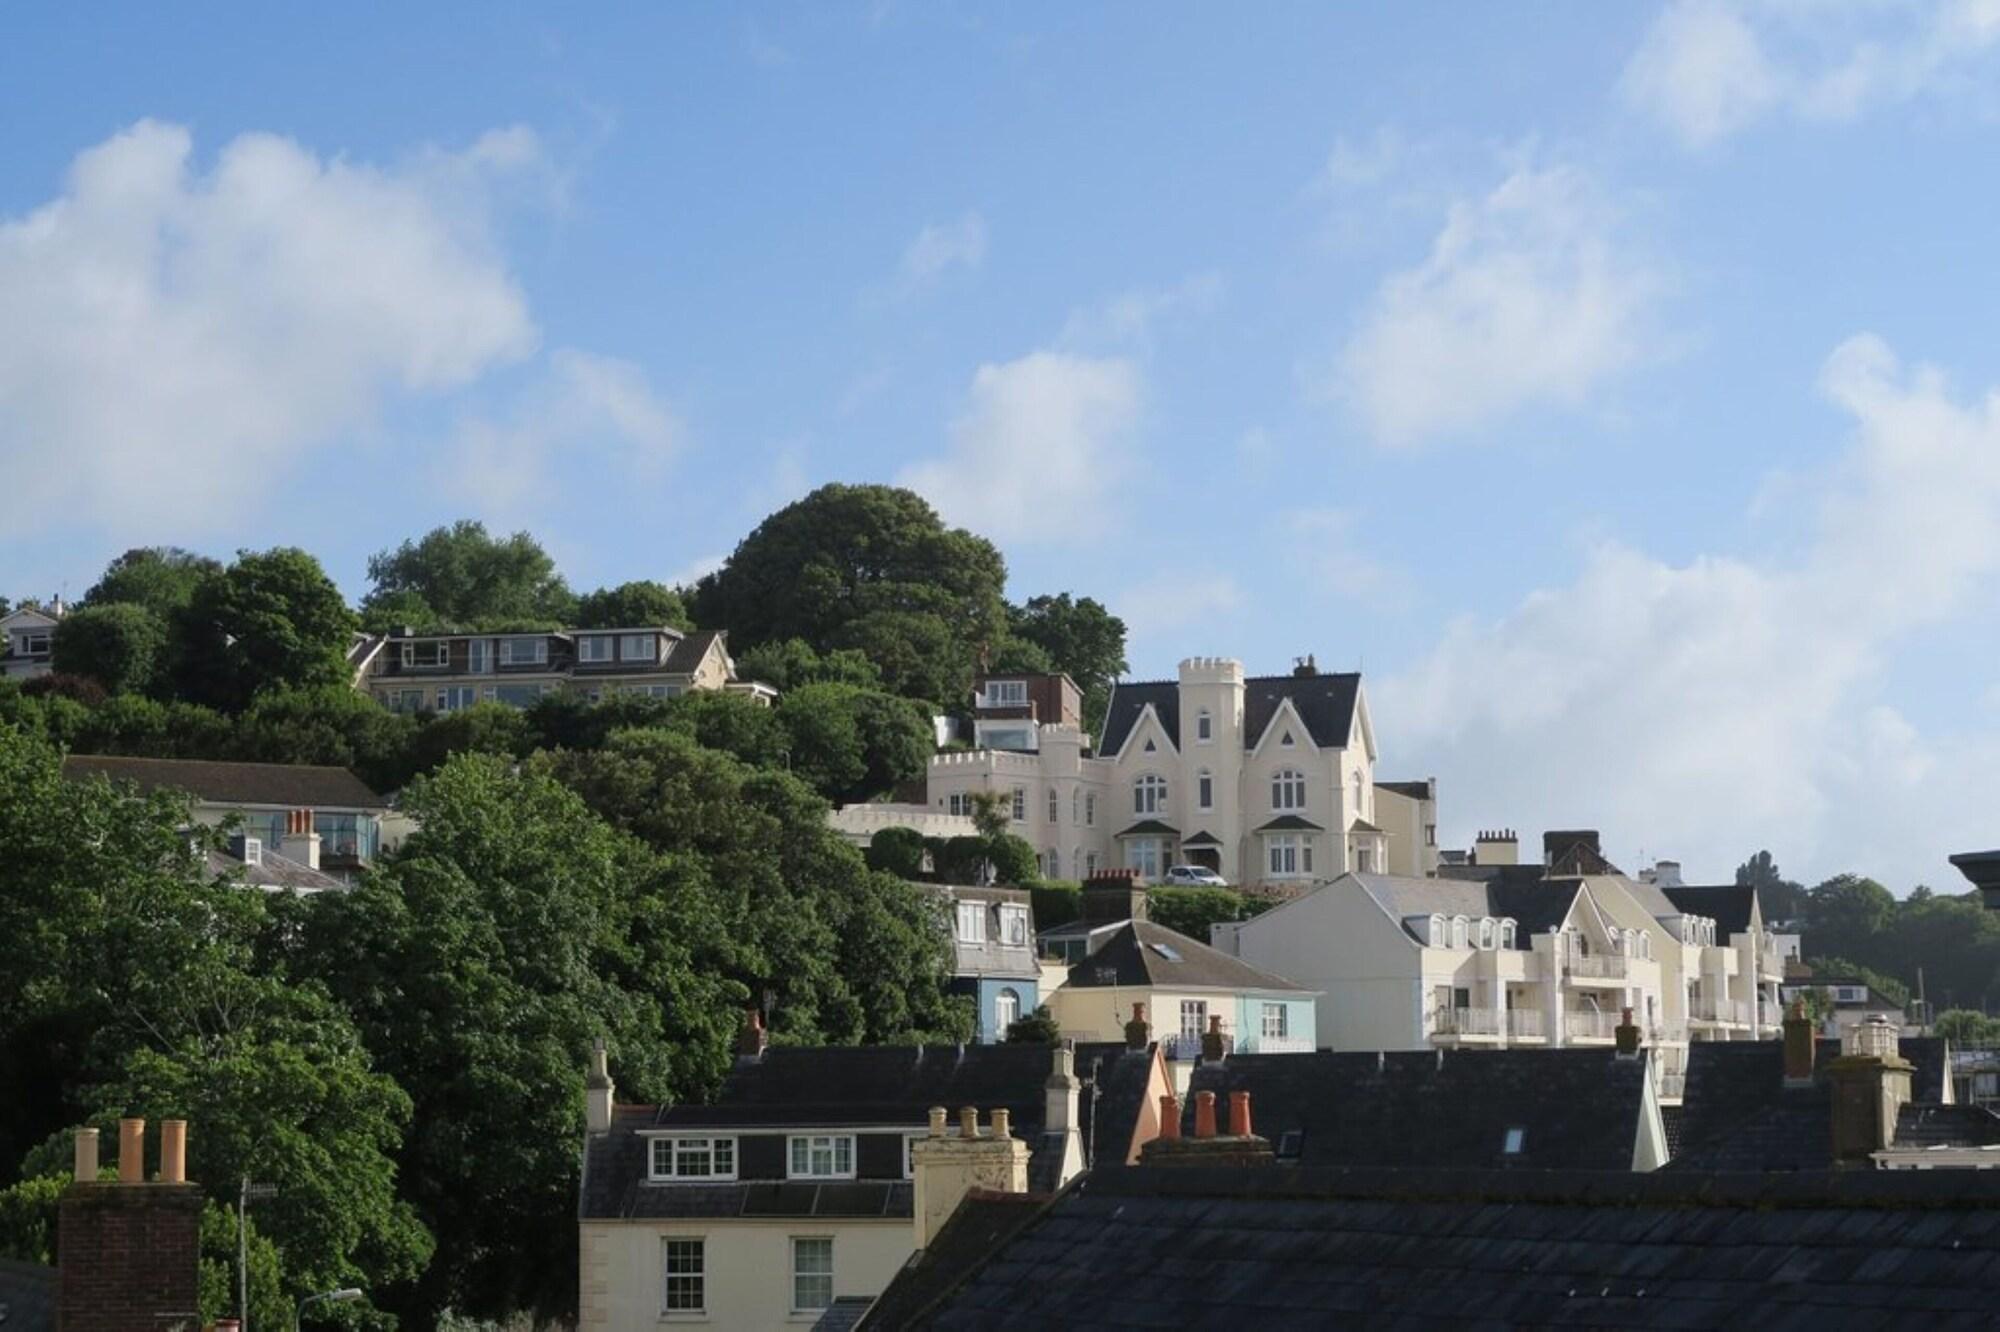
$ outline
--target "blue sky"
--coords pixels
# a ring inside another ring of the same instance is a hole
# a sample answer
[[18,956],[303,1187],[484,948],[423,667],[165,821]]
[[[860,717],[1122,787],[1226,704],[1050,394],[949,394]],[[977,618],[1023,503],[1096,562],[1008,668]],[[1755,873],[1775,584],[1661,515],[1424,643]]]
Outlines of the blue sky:
[[1674,855],[1713,878],[1762,845],[1801,877],[1856,867],[1902,888],[1953,882],[1945,854],[2000,839],[1991,793],[2000,763],[2000,436],[1992,226],[2000,8],[1991,0],[1695,0],[1669,5],[1289,6],[1225,24],[1200,6],[600,6],[583,18],[530,6],[155,10],[77,5],[13,20],[0,62],[0,489],[13,496],[0,550],[9,595],[81,590],[124,547],[307,545],[358,596],[368,553],[461,515],[536,533],[579,587],[702,569],[774,507],[829,479],[904,481],[1003,546],[1017,596],[1066,589],[1102,597],[1130,621],[1135,675],[1166,675],[1187,654],[1365,669],[1387,774],[1440,778],[1447,839],[1490,825],[1603,827],[1614,860]]

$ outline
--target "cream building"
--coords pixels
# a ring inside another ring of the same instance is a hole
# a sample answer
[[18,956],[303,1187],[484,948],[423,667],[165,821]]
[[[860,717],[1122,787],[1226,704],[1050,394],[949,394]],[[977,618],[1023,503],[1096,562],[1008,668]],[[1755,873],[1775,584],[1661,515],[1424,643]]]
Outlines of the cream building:
[[[987,749],[935,755],[929,767],[926,795],[931,806],[952,816],[970,813],[972,792],[997,791],[1008,797],[1016,833],[1035,847],[1046,877],[1082,880],[1102,869],[1129,868],[1151,883],[1176,864],[1202,864],[1233,884],[1291,895],[1350,870],[1424,872],[1423,836],[1435,826],[1435,803],[1375,784],[1377,748],[1368,706],[1358,674],[1320,674],[1309,659],[1288,676],[1246,677],[1240,661],[1190,657],[1171,681],[1117,684],[1094,748],[1074,725],[1039,724],[1033,752]],[[1395,806],[1394,833],[1379,822],[1378,799]]]

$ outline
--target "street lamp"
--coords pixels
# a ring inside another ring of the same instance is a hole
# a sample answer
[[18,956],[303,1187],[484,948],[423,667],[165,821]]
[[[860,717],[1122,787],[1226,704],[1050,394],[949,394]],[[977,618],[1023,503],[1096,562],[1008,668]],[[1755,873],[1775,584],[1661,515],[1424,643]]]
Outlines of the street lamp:
[[307,1306],[319,1301],[324,1301],[332,1303],[351,1302],[364,1298],[364,1292],[361,1288],[348,1287],[310,1295],[300,1301],[295,1311],[295,1329],[302,1327],[303,1313]]

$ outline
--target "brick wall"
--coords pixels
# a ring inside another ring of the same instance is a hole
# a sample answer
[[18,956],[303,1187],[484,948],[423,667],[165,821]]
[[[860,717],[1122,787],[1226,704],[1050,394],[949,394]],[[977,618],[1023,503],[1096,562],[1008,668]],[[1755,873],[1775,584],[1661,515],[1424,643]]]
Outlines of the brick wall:
[[59,1269],[58,1332],[162,1332],[177,1327],[198,1328],[198,1246],[203,1197],[198,1185],[184,1184],[72,1183],[60,1200],[58,1246]]

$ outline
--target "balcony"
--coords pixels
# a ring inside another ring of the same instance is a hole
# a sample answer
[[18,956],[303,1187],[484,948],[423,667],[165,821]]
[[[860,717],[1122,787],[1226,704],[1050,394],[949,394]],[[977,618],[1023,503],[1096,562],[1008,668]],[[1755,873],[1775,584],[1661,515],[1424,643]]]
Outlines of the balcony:
[[1690,1005],[1690,1021],[1699,1024],[1741,1026],[1748,1026],[1750,1022],[1750,1006],[1747,1002],[1734,1000],[1719,1000],[1698,998]]
[[1685,1083],[1685,1074],[1676,1072],[1662,1072],[1659,1077],[1658,1094],[1662,1099],[1679,1100],[1684,1097]]
[[1313,1043],[1305,1037],[1285,1036],[1262,1036],[1257,1038],[1246,1047],[1244,1053],[1267,1054],[1282,1054],[1311,1053],[1314,1049]]
[[1433,1016],[1433,1031],[1436,1035],[1497,1037],[1504,1033],[1503,1012],[1492,1008],[1478,1007],[1455,1007],[1436,1010]]
[[1765,949],[1758,956],[1758,974],[1760,979],[1783,980],[1785,973],[1784,957],[1774,949]]
[[1616,1013],[1585,1010],[1574,1010],[1563,1013],[1564,1035],[1566,1040],[1608,1040],[1613,1039],[1621,1017]]
[[1622,981],[1628,977],[1628,959],[1623,956],[1606,954],[1568,954],[1562,957],[1562,967],[1564,975],[1574,981],[1589,982],[1600,981]]

